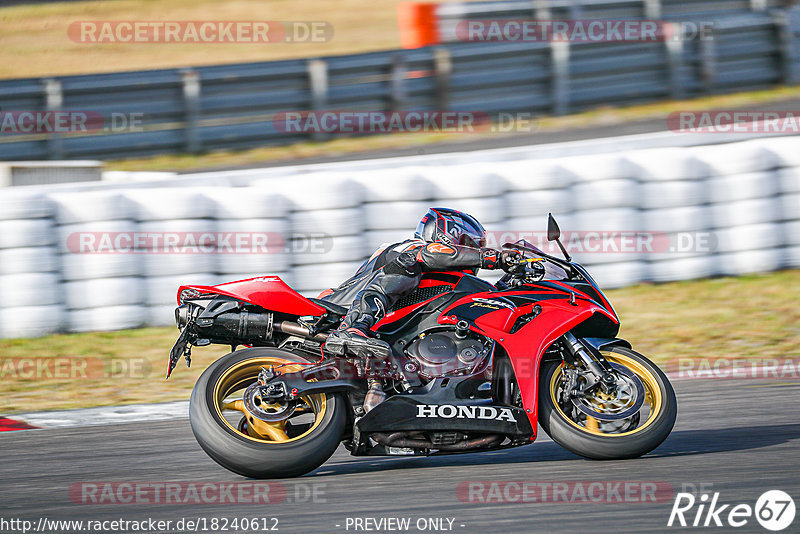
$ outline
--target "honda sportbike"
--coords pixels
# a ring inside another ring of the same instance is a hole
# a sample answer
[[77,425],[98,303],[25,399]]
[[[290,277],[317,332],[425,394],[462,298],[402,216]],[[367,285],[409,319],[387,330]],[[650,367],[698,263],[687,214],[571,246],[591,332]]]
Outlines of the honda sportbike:
[[181,332],[169,356],[167,377],[182,356],[189,365],[191,347],[216,343],[230,345],[233,351],[212,363],[197,381],[190,399],[190,422],[197,441],[211,458],[234,473],[257,478],[294,477],[312,471],[328,459],[341,443],[354,456],[387,455],[419,456],[491,451],[531,444],[537,438],[537,422],[556,443],[578,455],[597,460],[636,458],[654,449],[668,437],[676,418],[678,402],[663,371],[617,336],[620,322],[616,312],[585,268],[570,259],[560,240],[558,225],[550,216],[547,239],[557,242],[565,258],[549,255],[524,240],[503,245],[521,252],[521,258],[495,285],[465,272],[431,272],[424,274],[418,288],[402,296],[373,328],[374,335],[391,347],[351,356],[326,355],[323,346],[328,333],[337,328],[347,309],[322,299],[303,297],[274,275],[210,286],[194,285],[179,287],[176,320]]

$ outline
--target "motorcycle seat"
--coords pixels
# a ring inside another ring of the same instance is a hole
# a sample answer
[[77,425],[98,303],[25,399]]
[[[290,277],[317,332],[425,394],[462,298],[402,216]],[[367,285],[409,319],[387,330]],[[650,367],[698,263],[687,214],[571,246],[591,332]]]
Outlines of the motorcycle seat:
[[348,309],[342,306],[317,298],[307,298],[312,302],[318,305],[323,308],[328,312],[339,317],[344,317],[347,313]]

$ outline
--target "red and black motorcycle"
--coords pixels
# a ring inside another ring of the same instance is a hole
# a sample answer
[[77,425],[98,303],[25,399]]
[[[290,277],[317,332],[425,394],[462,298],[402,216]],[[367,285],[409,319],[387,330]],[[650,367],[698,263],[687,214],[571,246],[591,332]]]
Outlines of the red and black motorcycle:
[[[300,476],[323,464],[341,443],[354,455],[435,455],[504,449],[534,442],[538,422],[552,439],[572,452],[593,459],[636,458],[654,449],[667,438],[676,420],[677,404],[673,388],[659,368],[617,336],[620,319],[585,268],[571,260],[560,241],[558,225],[550,216],[547,238],[559,244],[566,259],[550,256],[525,241],[504,245],[521,251],[523,259],[495,285],[463,272],[434,272],[425,274],[419,287],[401,298],[374,328],[376,336],[388,343],[392,349],[365,357],[327,357],[322,349],[327,333],[336,328],[347,309],[320,299],[302,297],[279,278],[267,276],[212,286],[181,286],[175,320],[182,331],[170,355],[167,377],[183,355],[189,365],[191,347],[213,343],[230,344],[233,351],[213,363],[195,384],[190,403],[191,426],[200,445],[217,463],[241,475],[260,478]],[[369,385],[378,381],[387,397],[380,403],[369,397]]]

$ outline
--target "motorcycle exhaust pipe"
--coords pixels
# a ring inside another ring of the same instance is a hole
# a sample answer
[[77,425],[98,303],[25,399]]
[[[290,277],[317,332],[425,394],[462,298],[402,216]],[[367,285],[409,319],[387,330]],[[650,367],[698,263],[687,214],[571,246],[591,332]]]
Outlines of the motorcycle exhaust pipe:
[[498,445],[505,437],[501,435],[491,435],[462,441],[454,444],[440,445],[435,445],[431,442],[426,440],[407,438],[405,432],[398,432],[389,435],[378,433],[370,434],[376,441],[386,446],[404,448],[419,448],[455,451],[460,451],[483,447]]
[[274,330],[284,333],[312,339],[316,341],[323,342],[328,338],[327,334],[319,333],[312,336],[307,328],[295,322],[287,321],[279,321],[272,326]]

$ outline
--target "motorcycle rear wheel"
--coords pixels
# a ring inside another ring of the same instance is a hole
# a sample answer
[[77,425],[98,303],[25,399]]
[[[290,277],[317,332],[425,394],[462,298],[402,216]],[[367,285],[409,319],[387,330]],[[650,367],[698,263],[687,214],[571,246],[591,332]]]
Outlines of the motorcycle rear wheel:
[[[540,373],[539,404],[539,424],[554,441],[571,452],[587,458],[601,460],[627,459],[639,457],[658,447],[667,437],[673,428],[677,414],[677,401],[673,388],[661,370],[644,356],[632,350],[621,347],[615,347],[602,353],[608,361],[621,365],[636,375],[644,385],[645,397],[643,411],[627,422],[627,426],[595,420],[559,402],[559,391],[563,370],[560,361],[543,363]],[[598,406],[604,406],[602,397],[598,402]]]
[[[217,360],[201,375],[192,392],[190,403],[190,423],[196,439],[205,452],[216,462],[227,469],[241,475],[254,478],[282,478],[299,476],[314,470],[327,460],[336,450],[344,432],[346,420],[346,402],[339,394],[319,394],[300,399],[295,409],[284,419],[269,423],[256,419],[245,408],[240,394],[245,388],[255,382],[262,367],[273,367],[283,373],[296,371],[309,361],[288,351],[269,348],[249,348],[233,352]],[[281,405],[264,405],[269,412],[281,413]],[[292,423],[299,418],[306,420],[300,424]]]

